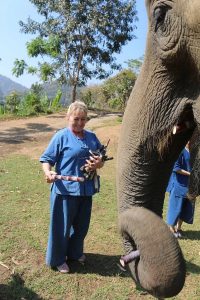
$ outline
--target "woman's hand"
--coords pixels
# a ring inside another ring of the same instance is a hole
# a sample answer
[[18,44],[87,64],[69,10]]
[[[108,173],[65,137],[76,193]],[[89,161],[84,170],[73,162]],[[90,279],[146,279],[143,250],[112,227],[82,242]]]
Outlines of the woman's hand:
[[49,170],[45,172],[45,176],[47,184],[48,183],[53,183],[56,179],[56,177],[57,173],[53,171],[49,171]]
[[186,195],[187,199],[191,201],[195,201],[196,199],[196,195],[193,195],[188,192]]
[[45,175],[46,181],[47,183],[51,183],[55,181],[56,179],[56,177],[57,173],[53,171],[51,171],[51,166],[48,162],[44,162],[43,164],[42,162],[42,167]]
[[93,171],[95,170],[103,167],[104,163],[102,160],[103,159],[99,156],[92,155],[94,156],[90,156],[88,160],[86,160],[86,162],[85,167],[86,171]]

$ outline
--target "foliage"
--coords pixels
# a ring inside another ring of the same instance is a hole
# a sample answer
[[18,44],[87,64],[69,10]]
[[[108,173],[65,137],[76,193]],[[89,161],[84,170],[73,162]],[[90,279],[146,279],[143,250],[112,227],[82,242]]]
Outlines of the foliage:
[[42,87],[41,85],[36,83],[32,85],[30,91],[24,95],[24,96],[22,99],[20,104],[19,115],[24,116],[22,115],[27,116],[36,115],[39,113],[43,112],[43,111],[41,103]]
[[45,94],[43,94],[40,98],[41,111],[45,113],[49,113],[53,112],[53,111],[50,106],[50,101],[47,95]]
[[49,99],[45,92],[44,91],[43,86],[37,83],[32,85],[30,91],[23,95],[18,94],[17,92],[13,92],[8,95],[7,94],[5,106],[4,104],[0,105],[0,114],[11,114],[19,116],[30,116],[37,115],[41,113],[51,113],[56,111],[60,109],[60,102],[62,94],[62,91],[58,89],[56,95],[53,99]]
[[[48,62],[39,63],[38,70],[41,78],[44,82],[55,77],[63,83],[69,83],[72,87],[72,102],[76,97],[76,92],[77,86],[81,86],[86,84],[87,80],[92,78],[103,79],[107,78],[113,71],[121,67],[116,62],[114,54],[120,53],[122,46],[134,38],[134,22],[137,21],[135,6],[136,0],[95,1],[91,0],[79,1],[75,0],[71,1],[58,0],[54,1],[50,0],[28,0],[36,6],[38,13],[43,18],[41,22],[35,21],[29,18],[26,23],[20,20],[21,31],[27,34],[34,34],[38,36],[27,44],[27,51],[30,57],[46,57]],[[35,69],[30,68],[22,61],[17,61],[13,70],[13,74],[20,75],[24,70],[31,71],[35,71]],[[105,65],[109,65],[109,70],[105,69]]]
[[52,102],[51,107],[55,109],[59,108],[60,104],[59,105],[62,94],[62,91],[60,90],[58,90],[56,95]]
[[142,56],[137,59],[130,59],[126,62],[128,66],[128,68],[129,68],[135,73],[138,75],[140,71],[142,64],[143,64],[144,56]]
[[135,83],[136,79],[136,75],[130,70],[123,69],[121,72],[105,81],[104,85],[103,86],[103,92],[108,103],[110,107],[124,110],[128,99]]
[[16,59],[14,62],[14,66],[12,70],[13,75],[15,75],[17,77],[21,76],[22,75],[23,75],[25,67],[26,69],[27,67],[27,65],[25,61],[23,60]]
[[31,87],[31,92],[35,94],[39,97],[40,97],[43,91],[43,86],[41,84],[35,83],[36,84],[32,84]]
[[136,77],[135,73],[129,69],[124,69],[116,75],[105,80],[103,84],[85,88],[81,94],[81,99],[90,107],[102,108],[107,109],[124,110],[128,99],[133,87],[135,83]]
[[48,63],[44,63],[40,65],[41,78],[44,82],[48,81],[48,78],[53,77],[54,77],[54,71],[52,66]]
[[24,115],[29,116],[36,115],[41,112],[42,112],[40,101],[40,99],[37,94],[34,93],[30,91],[30,92],[25,95],[22,100],[20,104],[20,115]]
[[80,94],[80,99],[86,103],[89,108],[106,109],[108,109],[108,105],[107,105],[105,97],[103,93],[102,85],[92,85],[94,86],[90,86],[83,89],[82,90]]
[[91,88],[85,88],[81,93],[81,98],[84,102],[89,108],[92,108],[95,103],[94,98],[93,100],[92,95]]
[[5,105],[2,103],[0,103],[0,115],[6,114],[5,113]]
[[6,111],[10,112],[11,113],[15,113],[19,110],[18,109],[20,102],[20,95],[16,92],[14,91],[12,92],[8,95],[5,97],[6,103]]

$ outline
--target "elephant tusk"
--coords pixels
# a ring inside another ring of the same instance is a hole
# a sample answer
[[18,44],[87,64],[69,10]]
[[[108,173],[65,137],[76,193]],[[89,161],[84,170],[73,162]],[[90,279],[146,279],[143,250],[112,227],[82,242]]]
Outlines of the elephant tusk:
[[177,131],[178,127],[177,129],[178,126],[174,126],[173,129],[172,133],[173,131],[173,135],[175,135]]
[[120,263],[122,266],[123,267],[134,260],[140,256],[140,254],[139,250],[135,250],[137,251],[133,251],[126,255],[121,257],[120,259]]
[[180,132],[181,132],[188,127],[185,126],[185,124],[181,125],[175,125],[173,128],[173,132],[172,130],[174,136],[176,134]]
[[174,135],[187,129],[189,129],[193,127],[194,125],[194,123],[193,122],[185,121],[185,122],[178,125],[176,125],[174,126],[172,131],[173,135]]

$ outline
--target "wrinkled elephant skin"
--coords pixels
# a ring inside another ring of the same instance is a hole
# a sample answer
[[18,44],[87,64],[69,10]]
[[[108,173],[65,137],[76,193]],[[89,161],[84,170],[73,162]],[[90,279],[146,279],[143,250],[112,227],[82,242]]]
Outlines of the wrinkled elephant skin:
[[126,253],[139,249],[140,257],[128,264],[134,280],[155,297],[164,298],[171,297],[179,293],[183,287],[186,273],[184,259],[180,248],[177,242],[162,219],[163,205],[166,187],[175,161],[189,139],[191,140],[191,157],[192,169],[189,186],[189,194],[200,195],[200,167],[200,41],[200,0],[146,0],[146,5],[149,23],[145,56],[142,68],[130,97],[124,114],[118,148],[117,169],[117,191],[120,229],[122,234]]

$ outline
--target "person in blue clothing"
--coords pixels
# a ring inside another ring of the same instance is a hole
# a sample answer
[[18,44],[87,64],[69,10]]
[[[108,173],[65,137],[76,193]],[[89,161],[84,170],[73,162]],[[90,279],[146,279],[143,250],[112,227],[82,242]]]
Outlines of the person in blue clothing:
[[173,169],[172,174],[170,178],[167,190],[170,194],[169,199],[167,217],[167,223],[170,229],[174,236],[178,238],[182,236],[181,232],[181,228],[183,221],[189,224],[193,224],[194,210],[194,203],[195,203],[194,199],[189,200],[187,196],[188,188],[188,183],[191,170],[190,163],[189,141],[181,153],[178,159],[175,163]]
[[[83,166],[88,172],[92,172],[103,166],[102,158],[97,155],[92,155],[90,151],[96,151],[101,148],[101,143],[93,132],[84,129],[87,119],[87,107],[82,101],[75,101],[70,105],[67,113],[68,127],[60,130],[54,135],[44,153],[41,155],[40,160],[47,182],[52,183],[51,187],[50,202],[50,221],[49,236],[46,257],[46,264],[55,268],[62,273],[69,273],[69,268],[67,264],[67,258],[84,262],[86,258],[83,252],[84,244],[84,240],[88,231],[90,221],[92,205],[92,196],[97,192],[99,188],[96,181],[96,176],[82,181],[83,177]],[[67,181],[58,175],[67,176],[70,180]],[[54,171],[51,167],[55,167]]]

